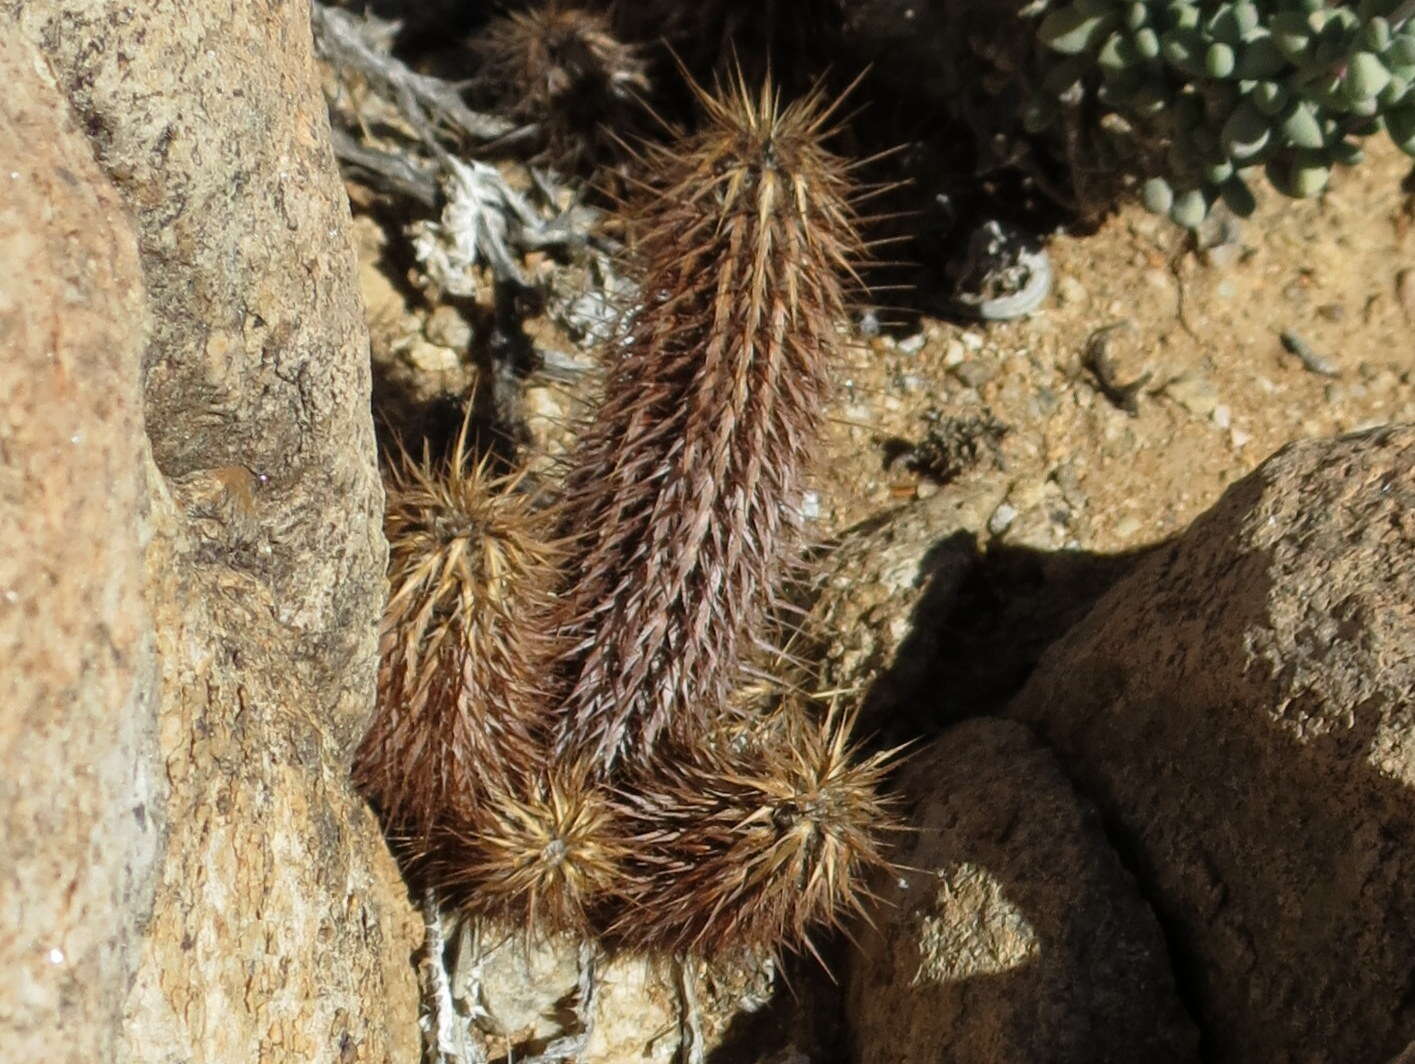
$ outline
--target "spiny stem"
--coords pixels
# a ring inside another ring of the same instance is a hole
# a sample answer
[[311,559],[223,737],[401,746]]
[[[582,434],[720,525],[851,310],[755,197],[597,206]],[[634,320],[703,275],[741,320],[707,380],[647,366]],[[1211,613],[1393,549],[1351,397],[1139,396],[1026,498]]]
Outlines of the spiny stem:
[[820,145],[830,108],[821,92],[784,107],[769,83],[755,94],[739,79],[714,96],[698,90],[706,121],[701,131],[669,147],[647,149],[642,160],[651,177],[631,209],[645,297],[624,344],[614,347],[603,399],[568,477],[566,515],[579,533],[562,600],[562,630],[571,652],[561,672],[560,751],[581,754],[606,776],[623,760],[644,762],[665,732],[687,741],[720,714],[754,635],[766,622],[778,580],[798,549],[802,483],[816,444],[838,346],[837,323],[845,316],[843,279],[861,244],[853,226],[845,165]]

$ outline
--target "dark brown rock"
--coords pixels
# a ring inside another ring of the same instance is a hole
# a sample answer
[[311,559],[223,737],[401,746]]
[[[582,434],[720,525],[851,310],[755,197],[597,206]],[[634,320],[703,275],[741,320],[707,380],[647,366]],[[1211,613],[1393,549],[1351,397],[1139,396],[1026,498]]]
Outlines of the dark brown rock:
[[915,756],[900,782],[912,833],[896,855],[901,871],[882,888],[873,931],[863,932],[860,952],[852,962],[847,989],[856,1060],[865,1064],[1085,1064],[1196,1061],[1197,1037],[1177,998],[1160,929],[1106,839],[1093,810],[1075,796],[1052,756],[1020,724],[979,718],[956,726]]
[[1177,541],[1144,560],[1045,659],[1009,712],[1042,730],[1083,792],[1096,801],[1126,848],[1166,929],[1214,1062],[1376,1063],[1394,1058],[1415,1036],[1415,574],[1415,429],[1406,426],[1290,445],[1232,488]]

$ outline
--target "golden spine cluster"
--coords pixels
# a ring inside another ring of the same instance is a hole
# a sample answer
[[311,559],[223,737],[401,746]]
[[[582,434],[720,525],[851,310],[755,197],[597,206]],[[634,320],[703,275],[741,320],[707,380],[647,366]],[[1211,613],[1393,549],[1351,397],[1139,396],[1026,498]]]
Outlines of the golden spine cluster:
[[747,655],[771,622],[775,591],[800,554],[800,499],[824,413],[851,267],[862,246],[852,221],[847,168],[821,147],[830,112],[821,93],[783,107],[770,86],[753,94],[740,77],[717,95],[700,92],[703,127],[672,146],[647,148],[639,161],[646,175],[628,210],[643,295],[627,334],[610,349],[604,394],[570,466],[551,543],[548,513],[532,508],[514,482],[489,480],[458,448],[447,465],[402,461],[389,480],[390,602],[385,621],[378,715],[356,762],[355,777],[383,813],[391,835],[409,837],[414,869],[469,909],[543,930],[593,934],[633,948],[712,954],[808,945],[811,928],[834,925],[859,901],[865,871],[885,864],[879,839],[892,820],[877,792],[889,755],[861,756],[849,743],[849,717],[832,711],[820,719],[793,698],[759,721],[728,723]]
[[618,39],[604,14],[555,2],[503,15],[491,21],[473,44],[474,71],[472,90],[482,101],[522,123],[522,130],[535,129],[539,158],[570,171],[617,157],[619,145],[617,130],[632,124],[638,112],[638,98],[650,89],[646,65],[637,48]]
[[493,478],[484,465],[469,462],[465,425],[446,460],[400,454],[387,466],[385,531],[390,544],[389,595],[381,624],[377,712],[354,758],[354,781],[377,806],[390,834],[421,845],[441,823],[472,819],[489,798],[517,789],[538,759],[547,690],[536,669],[553,651],[542,626],[526,620],[548,615],[557,569],[557,548],[546,533],[545,520],[509,480]]
[[789,701],[751,735],[675,750],[626,783],[620,805],[627,845],[617,914],[609,937],[642,949],[717,955],[741,950],[774,951],[785,945],[809,946],[811,929],[838,926],[845,915],[860,908],[865,872],[886,865],[880,838],[893,819],[878,790],[893,755],[890,751],[862,757],[849,743],[850,719],[833,712],[816,721],[801,703]]

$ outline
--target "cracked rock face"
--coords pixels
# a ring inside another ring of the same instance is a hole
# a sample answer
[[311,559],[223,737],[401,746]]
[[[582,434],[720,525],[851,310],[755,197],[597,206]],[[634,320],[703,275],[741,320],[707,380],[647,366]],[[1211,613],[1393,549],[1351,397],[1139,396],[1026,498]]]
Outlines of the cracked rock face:
[[1167,953],[1157,923],[1106,839],[1093,808],[1076,796],[1053,758],[1023,725],[978,718],[956,726],[914,756],[898,787],[910,809],[911,834],[895,856],[901,869],[881,886],[874,931],[861,931],[861,951],[850,963],[848,1009],[856,1060],[865,1064],[995,1064],[1196,1061],[1197,1036],[1176,996]]
[[1177,972],[1216,1061],[1255,1064],[1300,1060],[1318,1064],[1391,1060],[1415,1038],[1415,700],[1415,428],[1394,425],[1336,439],[1293,443],[1234,486],[1179,539],[1147,558],[1048,654],[1008,713],[1038,727],[1123,845],[1176,950]]
[[0,285],[0,535],[0,966],[0,1060],[405,1062],[418,1056],[414,921],[375,820],[347,781],[348,758],[372,705],[376,622],[383,598],[385,554],[369,404],[368,352],[343,199],[311,57],[306,3],[235,6],[215,0],[117,5],[94,0],[0,1],[8,32],[0,40],[0,257],[10,274]]

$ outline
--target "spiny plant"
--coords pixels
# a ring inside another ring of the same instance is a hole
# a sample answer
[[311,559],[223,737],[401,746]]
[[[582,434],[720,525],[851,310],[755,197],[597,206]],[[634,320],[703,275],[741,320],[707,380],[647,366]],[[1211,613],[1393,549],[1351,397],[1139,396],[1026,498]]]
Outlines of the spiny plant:
[[490,22],[471,43],[476,69],[471,83],[473,92],[490,105],[536,131],[539,157],[568,170],[616,157],[622,133],[638,110],[638,97],[650,90],[647,68],[636,47],[618,39],[605,15],[556,1],[504,15]]
[[687,952],[710,956],[740,951],[775,951],[784,946],[809,949],[812,930],[840,926],[845,913],[861,910],[861,881],[867,873],[887,866],[881,838],[893,825],[893,814],[878,790],[894,756],[893,751],[864,756],[850,744],[851,718],[833,710],[817,721],[799,701],[791,700],[745,736],[720,733],[714,740],[683,749],[670,748],[620,789],[619,806],[627,841],[623,871],[617,883],[621,907],[609,933],[612,939],[642,949]]
[[1027,104],[1027,123],[1037,131],[1060,122],[1066,99],[1090,92],[1102,105],[1132,125],[1140,140],[1154,148],[1143,192],[1144,204],[1185,227],[1196,227],[1219,200],[1242,217],[1255,208],[1246,171],[1259,165],[1277,190],[1294,197],[1312,196],[1326,186],[1332,166],[1357,164],[1364,156],[1358,141],[1383,129],[1402,150],[1415,156],[1415,4],[1407,0],[1363,0],[1344,6],[1317,0],[1240,0],[1220,3],[1191,0],[1074,0],[1049,7],[1036,32],[1053,56],[1043,89]]
[[625,849],[621,823],[607,791],[597,786],[577,766],[543,766],[539,778],[524,780],[518,789],[502,790],[482,805],[470,825],[448,828],[433,840],[429,879],[466,908],[537,933],[588,933],[592,921],[620,880]]
[[545,518],[510,481],[494,481],[465,455],[465,428],[447,464],[401,460],[390,477],[388,529],[392,552],[378,712],[355,772],[424,882],[471,911],[542,932],[600,933],[638,949],[715,953],[806,944],[811,927],[835,925],[858,900],[864,871],[882,863],[880,833],[891,821],[876,792],[888,755],[862,757],[849,745],[850,720],[837,713],[817,722],[798,706],[749,727],[737,701],[748,653],[768,638],[778,589],[799,555],[801,494],[821,423],[853,261],[860,257],[847,165],[821,147],[832,114],[822,91],[785,106],[770,85],[755,94],[740,76],[714,95],[695,87],[706,120],[677,143],[645,148],[639,161],[646,175],[629,208],[643,296],[623,337],[610,347],[606,384],[559,498],[556,546],[545,539]]
[[743,651],[764,628],[778,582],[797,554],[803,482],[821,424],[845,306],[845,283],[862,248],[852,214],[847,166],[821,146],[833,111],[820,90],[784,106],[770,84],[754,94],[739,75],[716,94],[694,89],[705,118],[698,131],[642,152],[643,184],[627,206],[643,295],[625,337],[610,350],[603,395],[567,474],[564,511],[575,527],[559,618],[568,653],[560,667],[558,750],[584,757],[607,776],[621,761],[645,762],[664,733],[690,748],[720,713],[739,674]]
[[547,536],[552,518],[522,491],[520,475],[492,476],[487,463],[469,456],[469,420],[465,420],[444,460],[399,453],[387,464],[385,529],[390,546],[389,595],[382,624],[377,708],[353,765],[354,781],[379,809],[387,832],[411,876],[459,901],[463,908],[541,933],[588,932],[591,909],[612,887],[621,839],[609,796],[571,763],[551,765],[546,744],[549,698],[544,669],[557,655],[546,621],[561,548]]
[[553,654],[542,628],[529,618],[545,616],[556,570],[556,548],[545,533],[545,520],[513,478],[493,477],[484,463],[471,461],[465,421],[445,461],[401,452],[387,466],[385,531],[390,545],[389,594],[381,626],[377,709],[352,765],[355,783],[378,806],[390,835],[406,837],[417,850],[438,823],[464,824],[474,819],[489,797],[515,792],[540,761],[546,692],[536,666]]

